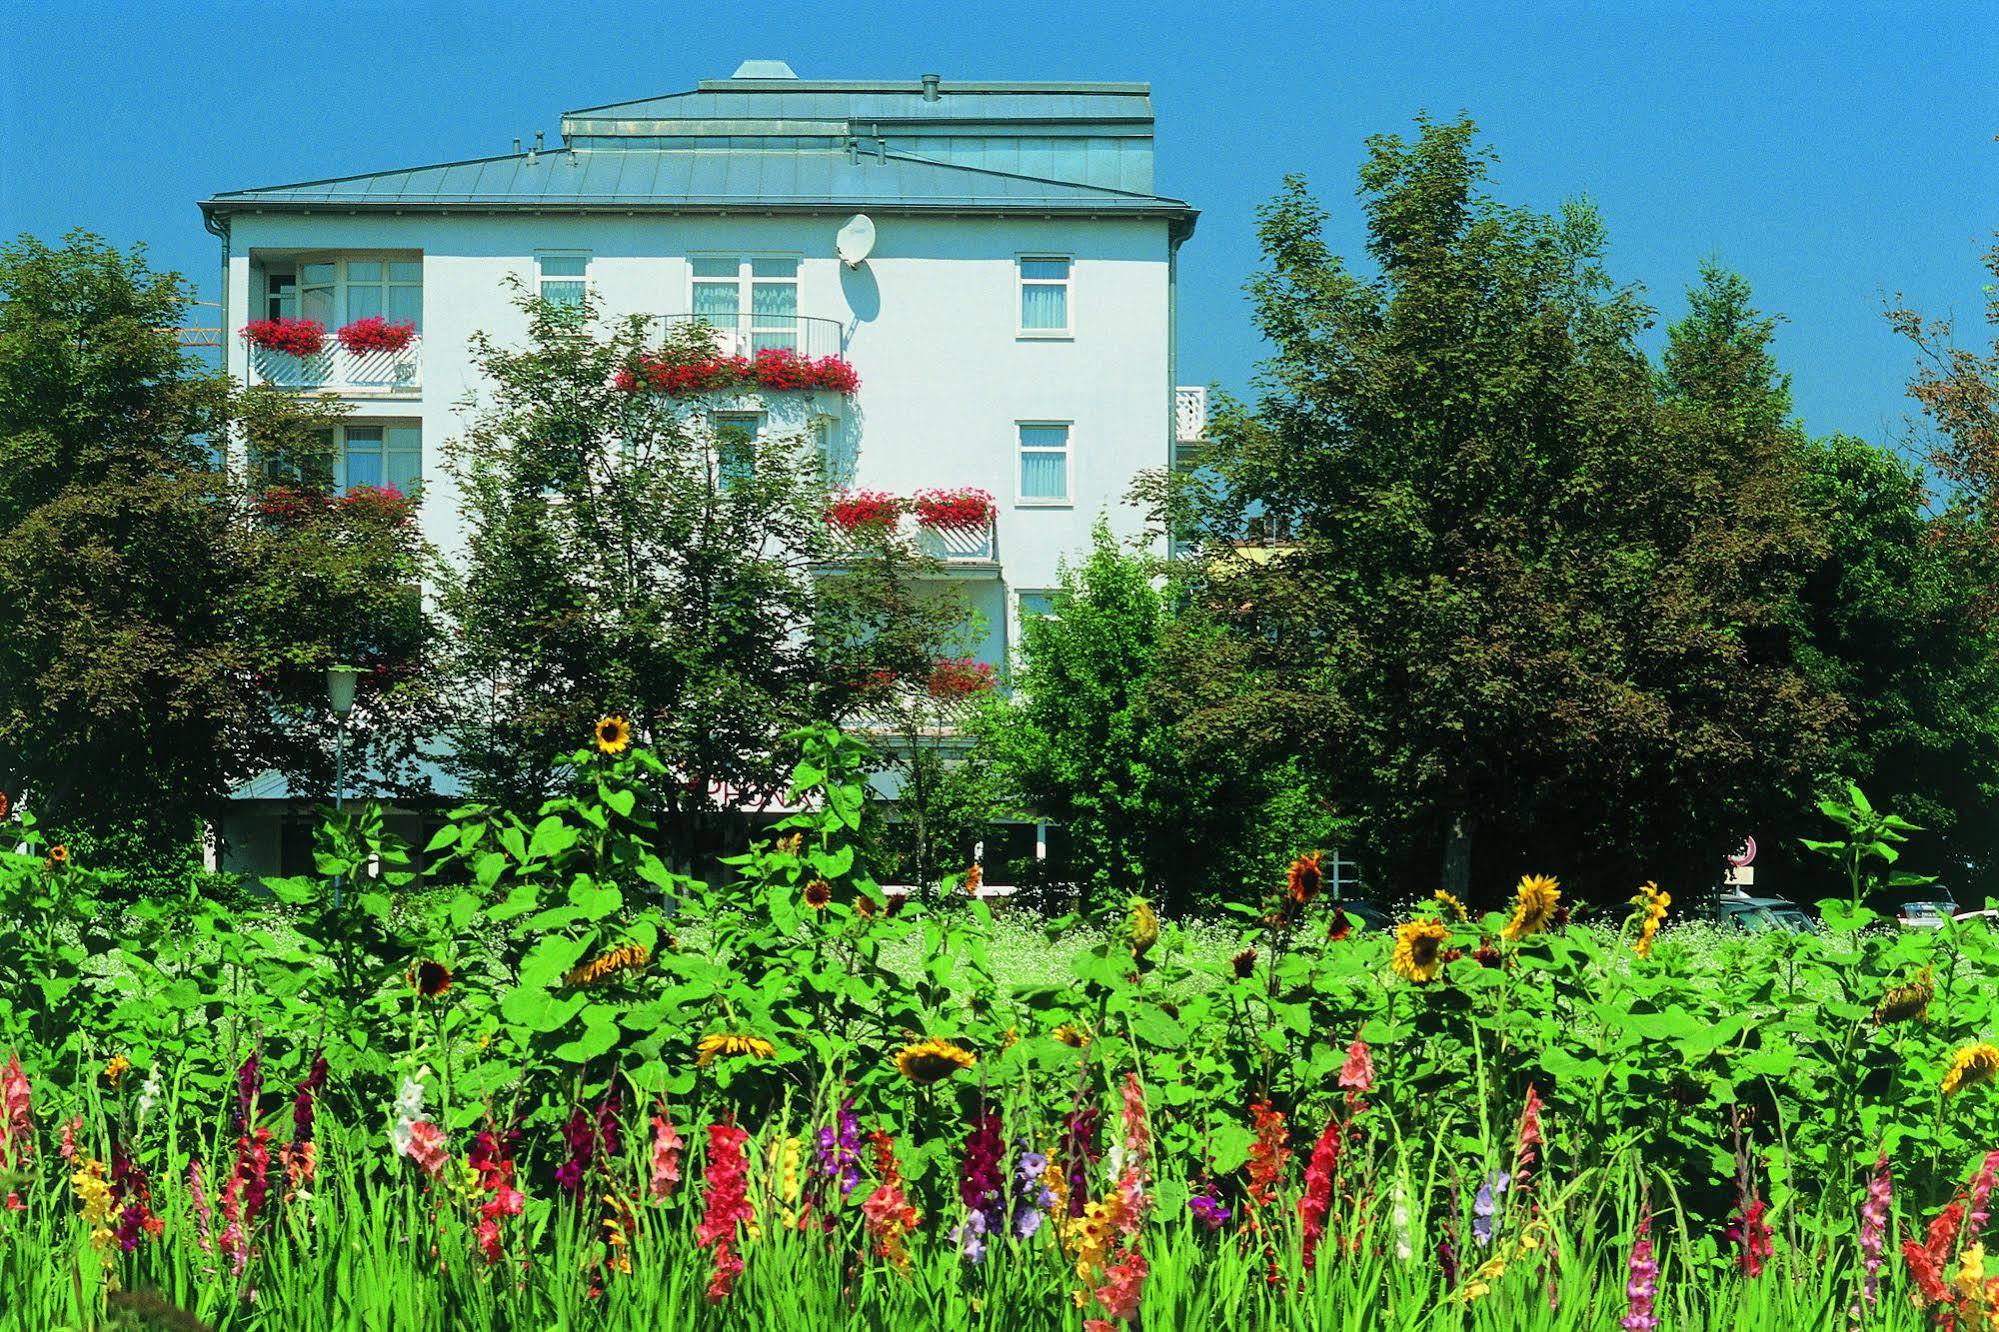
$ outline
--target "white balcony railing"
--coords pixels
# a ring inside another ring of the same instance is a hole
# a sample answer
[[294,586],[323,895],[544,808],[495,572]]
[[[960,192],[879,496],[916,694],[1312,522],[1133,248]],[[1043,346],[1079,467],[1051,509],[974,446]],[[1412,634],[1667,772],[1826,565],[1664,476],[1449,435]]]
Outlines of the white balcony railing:
[[252,382],[287,388],[312,389],[331,392],[377,393],[412,392],[420,388],[421,342],[420,335],[399,351],[374,350],[356,353],[349,351],[330,338],[325,348],[314,356],[300,357],[255,346],[249,347],[249,364]]
[[[937,562],[941,572],[951,576],[993,577],[997,575],[999,560],[996,516],[977,526],[965,528],[936,528],[923,524],[912,514],[903,514],[897,521],[896,536],[923,555]],[[852,537],[839,539],[838,545],[857,550],[861,543]],[[832,563],[835,568],[847,562],[844,553],[835,555]]]
[[1176,421],[1176,443],[1199,443],[1205,441],[1207,428],[1207,392],[1205,386],[1178,386],[1175,395]]

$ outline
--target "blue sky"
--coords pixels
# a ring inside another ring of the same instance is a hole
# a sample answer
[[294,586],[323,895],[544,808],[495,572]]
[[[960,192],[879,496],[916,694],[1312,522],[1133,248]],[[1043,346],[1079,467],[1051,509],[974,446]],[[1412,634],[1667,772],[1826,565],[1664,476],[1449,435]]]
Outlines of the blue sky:
[[559,110],[683,89],[753,56],[787,59],[802,76],[1148,80],[1154,84],[1160,188],[1203,209],[1199,232],[1183,253],[1181,380],[1244,387],[1260,354],[1241,287],[1256,262],[1253,213],[1287,171],[1304,171],[1333,210],[1335,247],[1358,256],[1363,235],[1352,186],[1367,134],[1406,129],[1417,110],[1472,112],[1501,156],[1494,183],[1501,198],[1543,208],[1586,191],[1606,215],[1616,275],[1644,286],[1665,320],[1677,316],[1700,259],[1712,254],[1748,275],[1762,305],[1787,317],[1778,345],[1808,427],[1887,442],[1904,436],[1906,353],[1880,318],[1883,300],[1900,290],[1929,312],[1977,317],[1983,252],[1999,219],[1999,0],[1916,4],[1197,4],[989,4],[973,9],[849,2],[785,5],[513,5],[443,0],[313,6],[162,0],[141,4],[14,1],[0,64],[0,235],[89,227],[121,243],[138,241],[214,295],[218,251],[192,205],[210,191],[499,153],[541,128],[554,140]]

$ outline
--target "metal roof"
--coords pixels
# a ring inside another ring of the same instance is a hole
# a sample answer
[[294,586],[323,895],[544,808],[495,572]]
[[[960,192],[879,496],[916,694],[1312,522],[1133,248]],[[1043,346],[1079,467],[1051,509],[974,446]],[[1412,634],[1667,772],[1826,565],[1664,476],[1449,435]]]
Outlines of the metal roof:
[[340,207],[423,209],[654,209],[695,210],[822,207],[836,209],[1193,213],[1183,200],[990,170],[892,152],[882,155],[823,147],[736,147],[684,149],[558,149],[218,194],[200,205],[210,215],[265,208]]
[[1172,216],[1190,228],[1195,213],[1184,201],[1156,195],[1152,186],[1152,116],[1148,84],[1138,83],[951,83],[930,75],[915,81],[811,81],[774,74],[782,62],[750,61],[736,79],[704,80],[692,91],[565,112],[562,146],[546,150],[219,193],[200,204],[208,218],[251,209],[558,210],[839,210],[1107,213]]

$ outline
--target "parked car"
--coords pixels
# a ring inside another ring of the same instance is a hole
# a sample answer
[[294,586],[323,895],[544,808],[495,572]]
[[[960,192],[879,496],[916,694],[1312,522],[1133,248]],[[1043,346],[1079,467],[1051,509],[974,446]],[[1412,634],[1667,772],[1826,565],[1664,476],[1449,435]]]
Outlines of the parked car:
[[1393,931],[1395,927],[1394,917],[1380,906],[1366,900],[1334,900],[1330,902],[1332,908],[1343,912],[1363,929],[1379,931]]
[[1714,918],[1718,923],[1745,933],[1772,930],[1787,932],[1810,932],[1818,927],[1806,910],[1787,899],[1772,897],[1756,897],[1738,892],[1722,894],[1715,899],[1712,908]]
[[1869,896],[1867,906],[1883,917],[1892,919],[1905,928],[1924,929],[1940,929],[1958,913],[1959,907],[1943,884],[1932,884],[1917,887],[1885,890]]

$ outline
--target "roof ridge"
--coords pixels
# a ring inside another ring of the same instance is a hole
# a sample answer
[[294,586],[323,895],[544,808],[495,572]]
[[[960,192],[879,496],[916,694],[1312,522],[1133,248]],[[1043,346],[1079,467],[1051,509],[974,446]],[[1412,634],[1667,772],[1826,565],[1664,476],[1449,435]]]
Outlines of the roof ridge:
[[[210,197],[211,201],[243,195],[262,194],[278,190],[300,189],[412,172],[535,158],[537,150],[524,150],[488,156],[384,169],[310,180],[279,183],[260,187],[218,192]],[[539,156],[549,156],[582,150],[560,145],[554,148],[538,149]]]
[[1086,182],[1007,171],[928,157],[906,152],[888,151],[885,157],[980,175],[1088,190],[1132,199],[1153,200],[1184,204],[1184,200],[1152,193],[1125,190]]

